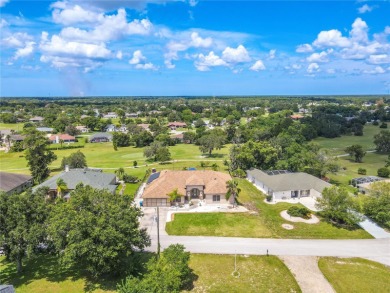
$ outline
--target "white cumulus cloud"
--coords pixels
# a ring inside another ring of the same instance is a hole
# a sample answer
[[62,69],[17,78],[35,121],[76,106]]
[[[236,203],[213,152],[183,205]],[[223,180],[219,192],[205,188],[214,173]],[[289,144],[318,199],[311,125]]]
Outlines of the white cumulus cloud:
[[59,24],[70,25],[80,23],[96,23],[104,21],[104,13],[99,13],[85,9],[78,5],[68,7],[67,3],[62,2],[64,3],[60,6],[58,2],[54,3],[52,7],[57,7],[52,12],[52,17],[54,22]]
[[0,7],[4,7],[9,1],[10,0],[0,0]]
[[132,59],[129,60],[129,64],[134,65],[134,67],[137,69],[152,70],[157,70],[158,68],[150,62],[146,63],[147,58],[143,55],[141,50],[138,50],[134,51]]
[[307,72],[311,74],[314,73],[319,72],[320,68],[318,64],[316,63],[310,63],[307,68]]
[[385,69],[384,70],[381,66],[377,66],[373,69],[369,70],[365,70],[362,72],[369,74],[382,74],[386,72]]
[[250,70],[255,71],[261,71],[266,69],[266,68],[263,62],[261,61],[263,60],[257,60],[250,68]]
[[250,61],[251,59],[246,49],[243,45],[240,45],[236,48],[226,47],[224,51],[222,53],[222,59],[227,62],[230,63],[241,63]]
[[35,42],[27,42],[25,46],[26,47],[20,48],[16,51],[13,59],[16,60],[20,58],[23,58],[28,56],[32,54],[34,50]]
[[350,46],[350,42],[348,38],[342,36],[341,32],[335,29],[331,29],[333,30],[326,31],[322,31],[318,34],[317,38],[313,43],[314,46],[319,47],[346,47]]
[[366,4],[364,4],[364,5],[358,8],[358,12],[361,14],[363,14],[367,12],[370,12],[375,8]]
[[307,61],[312,63],[319,62],[328,62],[329,60],[328,55],[333,52],[333,49],[331,49],[327,51],[323,51],[319,53],[314,53],[310,55],[310,56],[306,58]]
[[228,64],[222,59],[212,51],[210,51],[208,55],[200,54],[197,56],[198,58],[195,62],[195,67],[200,71],[206,71],[210,70],[210,67],[223,66],[227,66]]
[[297,45],[296,52],[300,53],[304,53],[313,52],[313,49],[311,45],[309,44],[303,44],[298,46]]

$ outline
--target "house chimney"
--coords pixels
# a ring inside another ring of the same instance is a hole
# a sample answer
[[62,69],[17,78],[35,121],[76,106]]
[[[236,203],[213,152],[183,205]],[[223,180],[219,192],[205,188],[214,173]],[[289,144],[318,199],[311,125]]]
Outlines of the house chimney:
[[65,172],[69,172],[69,165],[65,165]]

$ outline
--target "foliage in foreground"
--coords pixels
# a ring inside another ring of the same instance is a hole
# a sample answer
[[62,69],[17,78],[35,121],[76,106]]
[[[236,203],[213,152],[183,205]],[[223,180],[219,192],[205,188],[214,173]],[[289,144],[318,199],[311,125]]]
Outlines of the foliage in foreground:
[[117,274],[133,265],[126,262],[135,250],[141,250],[150,245],[150,239],[145,229],[140,229],[138,219],[141,215],[141,211],[132,205],[132,199],[128,196],[116,196],[105,190],[94,189],[89,186],[80,185],[71,193],[71,198],[69,202],[59,201],[54,207],[51,214],[48,230],[57,252],[60,256],[62,264],[66,266],[82,267],[94,276],[99,276],[103,274]]
[[378,223],[390,229],[390,182],[382,182],[380,181],[372,183],[370,192],[370,196],[366,198],[366,200],[364,203],[364,213],[369,217],[373,219]]
[[290,206],[292,207],[288,208],[287,213],[291,216],[296,217],[300,217],[305,219],[309,219],[311,216],[311,211],[305,207],[294,206]]
[[334,186],[329,188],[325,188],[322,194],[322,197],[318,198],[317,199],[316,207],[320,210],[319,214],[326,220],[333,224],[340,225],[353,228],[362,219],[356,212],[358,208],[356,203],[345,188],[338,188]]
[[145,292],[156,293],[173,293],[178,292],[187,284],[191,281],[191,270],[189,267],[190,253],[185,251],[183,245],[180,244],[171,245],[164,250],[159,258],[153,258],[148,262],[147,267],[148,271],[140,279],[132,276],[128,277],[122,284],[118,285],[118,289],[119,293],[141,293]]
[[61,162],[61,169],[64,170],[66,165],[70,167],[69,168],[73,169],[76,168],[82,168],[87,167],[87,164],[85,155],[84,155],[80,150],[76,152],[71,154],[67,157],[64,157]]
[[18,272],[22,272],[22,260],[32,256],[39,251],[39,245],[45,242],[46,236],[46,222],[49,212],[49,207],[45,204],[44,197],[47,189],[41,189],[35,193],[32,193],[30,188],[25,194],[14,194],[10,196],[1,191],[0,196],[0,247],[3,247],[6,257],[10,260],[16,262]]

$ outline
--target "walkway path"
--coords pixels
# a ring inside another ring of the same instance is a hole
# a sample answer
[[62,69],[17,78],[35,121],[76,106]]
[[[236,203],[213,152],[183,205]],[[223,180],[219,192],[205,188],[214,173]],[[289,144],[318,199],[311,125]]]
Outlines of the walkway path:
[[297,281],[303,293],[335,293],[333,288],[323,275],[318,266],[318,257],[310,256],[281,256],[281,258],[289,269]]
[[366,231],[374,237],[374,238],[379,239],[385,238],[390,239],[390,233],[385,230],[377,225],[376,223],[366,217],[363,218],[365,218],[364,221],[360,222],[359,225],[360,226]]

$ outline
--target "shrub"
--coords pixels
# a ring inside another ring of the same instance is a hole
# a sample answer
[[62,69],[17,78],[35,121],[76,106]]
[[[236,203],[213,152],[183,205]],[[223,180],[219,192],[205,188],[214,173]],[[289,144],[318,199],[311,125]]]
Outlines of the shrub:
[[273,197],[272,195],[267,195],[266,198],[267,202],[271,202]]
[[380,126],[378,127],[380,128],[384,128],[384,129],[388,127],[387,124],[388,123],[382,122]]
[[124,174],[123,177],[123,181],[126,183],[136,183],[140,181],[141,180],[137,177],[132,175],[126,174]]
[[366,175],[367,171],[367,170],[363,168],[359,168],[358,170],[358,174],[365,175]]
[[378,176],[381,177],[388,178],[390,175],[390,169],[389,169],[385,167],[381,167],[383,168],[379,168],[377,172]]
[[243,178],[247,177],[246,176],[246,172],[245,171],[241,169],[238,169],[234,171],[233,174],[234,177]]
[[379,124],[379,123],[376,119],[373,123],[374,126],[378,126]]
[[291,216],[296,217],[300,217],[305,219],[309,219],[311,216],[311,211],[305,207],[291,206],[287,211],[287,213]]

